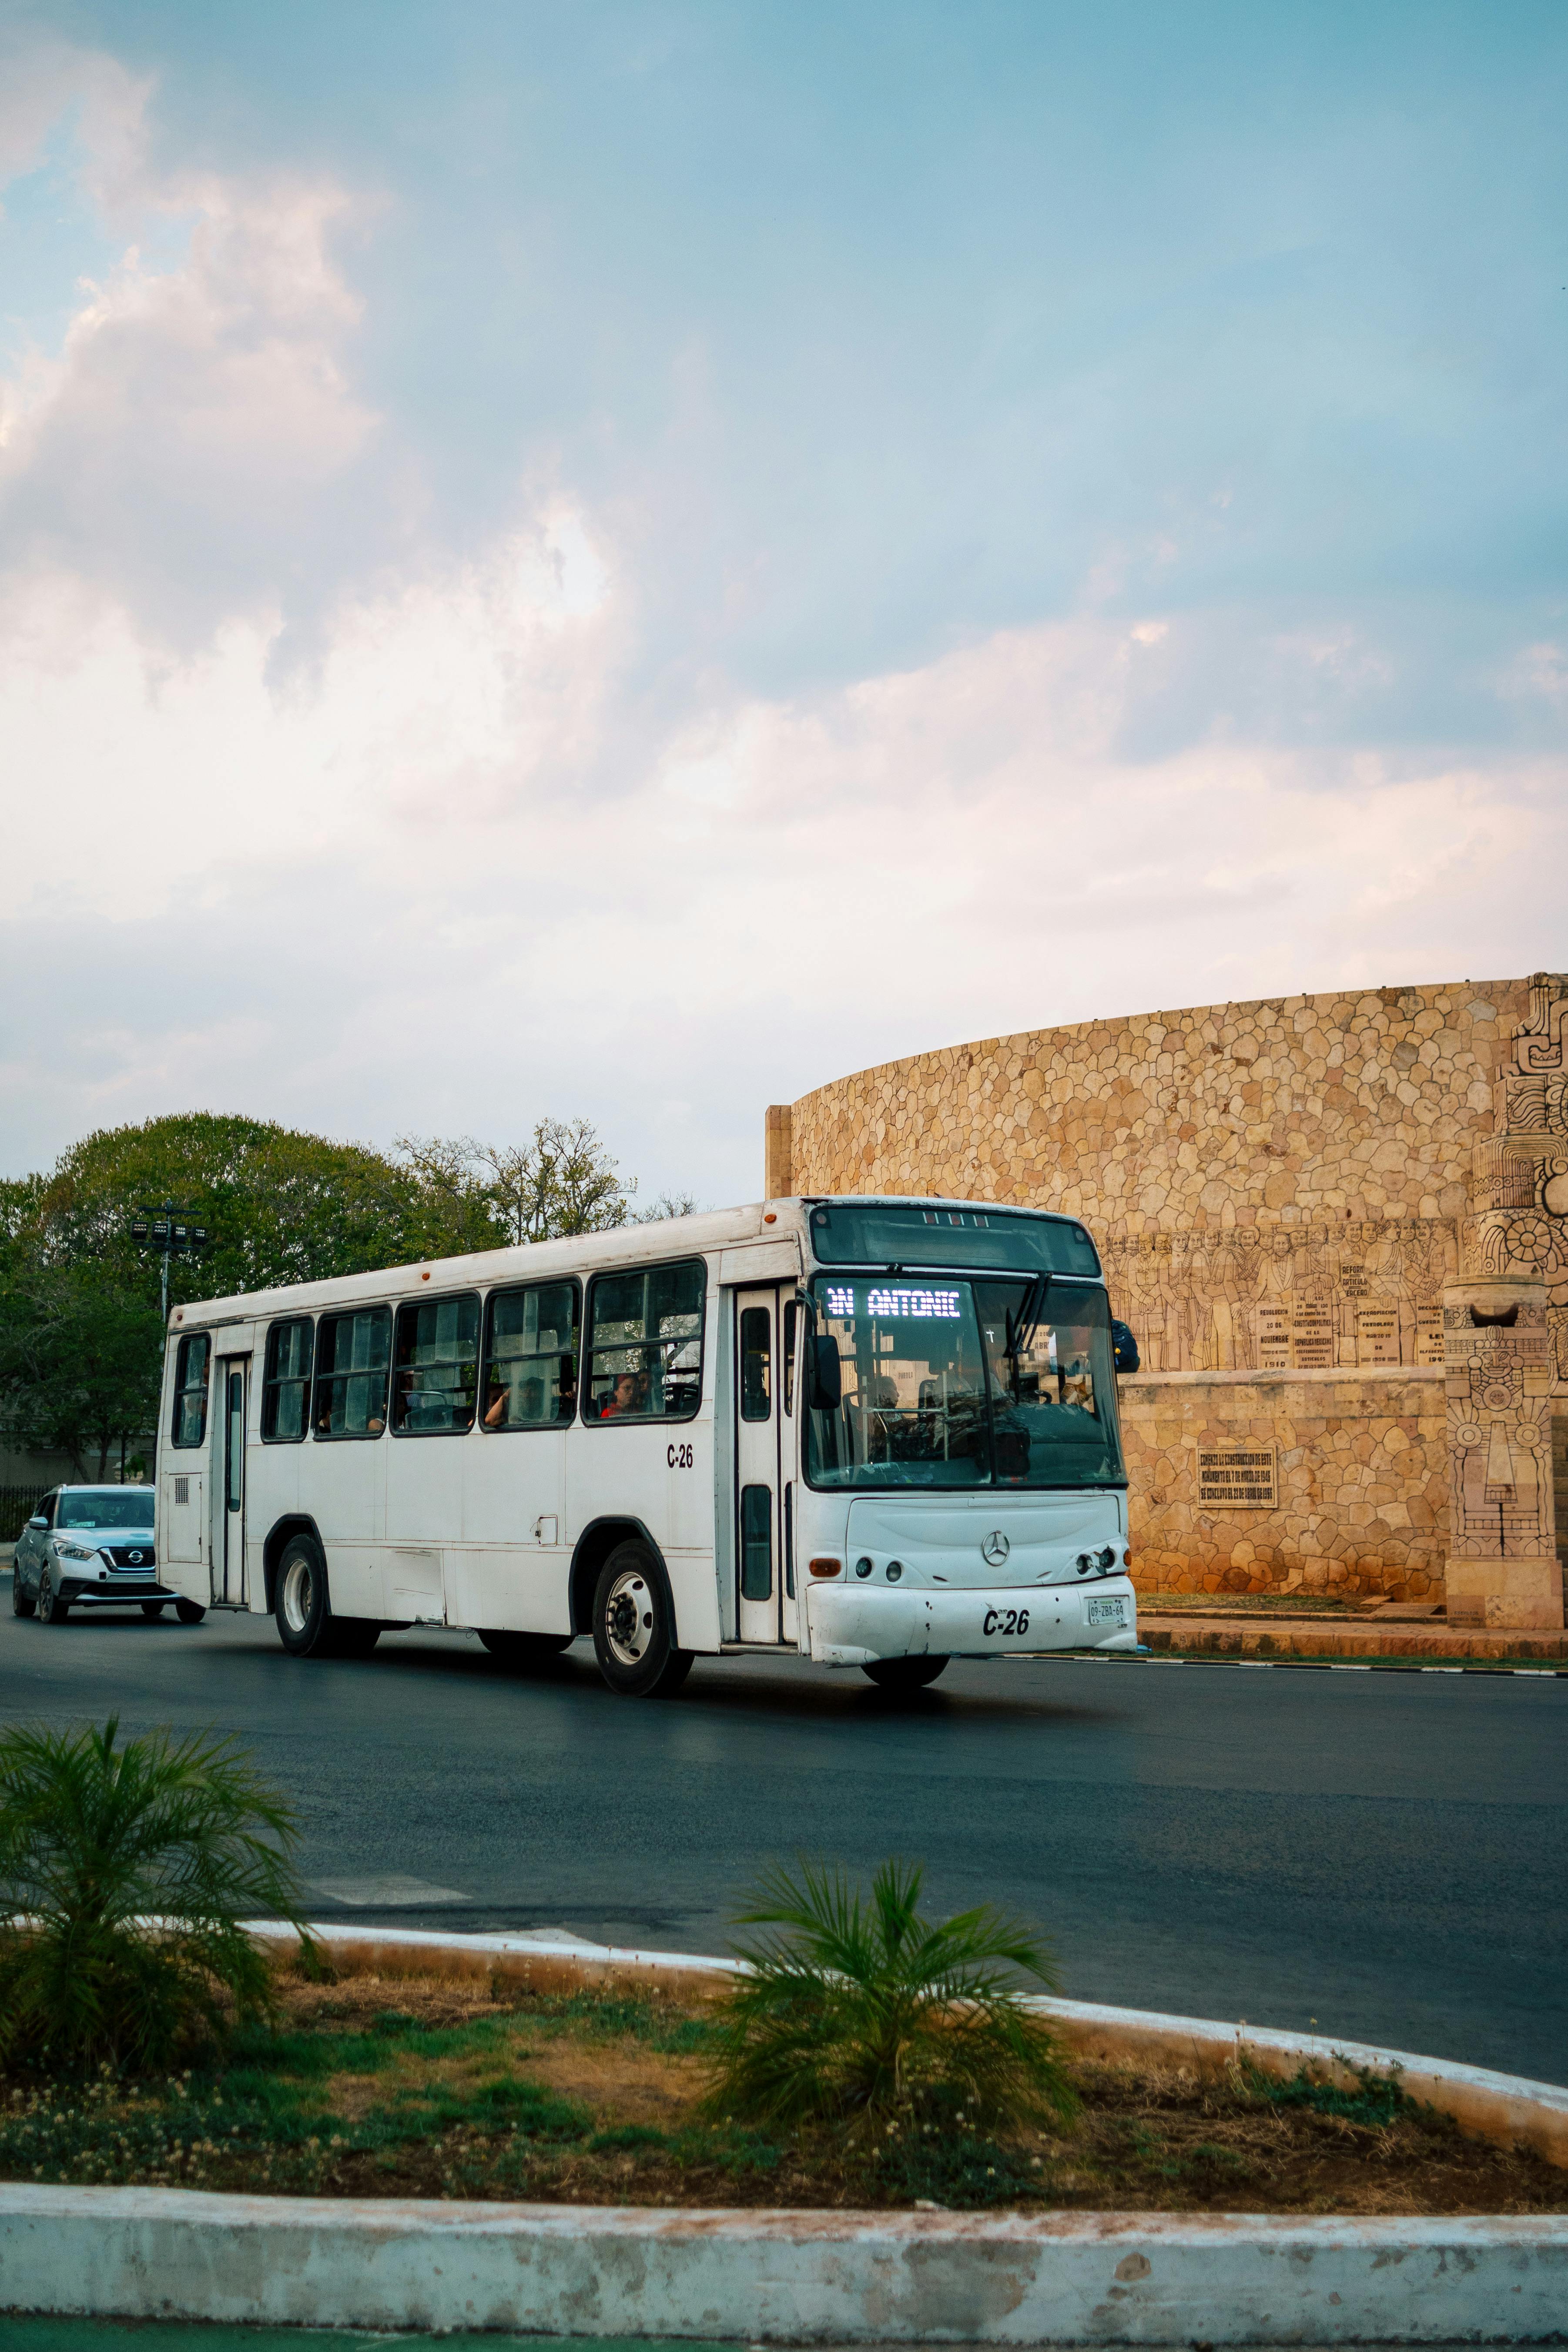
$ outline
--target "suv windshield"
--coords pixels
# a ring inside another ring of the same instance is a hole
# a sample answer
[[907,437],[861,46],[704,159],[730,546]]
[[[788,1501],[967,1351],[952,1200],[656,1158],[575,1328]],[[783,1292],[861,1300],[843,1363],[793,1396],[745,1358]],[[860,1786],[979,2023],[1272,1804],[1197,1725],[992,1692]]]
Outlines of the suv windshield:
[[[1109,1318],[1103,1289],[1058,1278],[900,1280],[858,1275],[817,1277],[811,1293],[816,1325],[807,1361],[806,1475],[817,1486],[1051,1487],[1123,1485]],[[831,1398],[833,1353],[837,1359],[837,1400]]]
[[153,1523],[153,1496],[152,1488],[120,1488],[68,1493],[60,1496],[56,1525],[61,1529],[150,1529]]

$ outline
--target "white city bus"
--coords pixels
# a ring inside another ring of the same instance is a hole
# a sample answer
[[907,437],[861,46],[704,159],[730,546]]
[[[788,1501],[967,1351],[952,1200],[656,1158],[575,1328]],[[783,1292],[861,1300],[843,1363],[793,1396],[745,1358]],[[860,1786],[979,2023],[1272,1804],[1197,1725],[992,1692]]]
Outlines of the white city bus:
[[156,1553],[165,1582],[195,1603],[273,1613],[285,1649],[300,1657],[366,1654],[383,1631],[418,1625],[471,1629],[498,1655],[526,1665],[588,1635],[612,1690],[650,1696],[678,1689],[696,1654],[784,1649],[906,1689],[932,1682],[949,1660],[1137,1643],[1107,1293],[1090,1236],[1070,1217],[930,1199],[794,1199],[185,1306],[171,1318],[162,1408]]

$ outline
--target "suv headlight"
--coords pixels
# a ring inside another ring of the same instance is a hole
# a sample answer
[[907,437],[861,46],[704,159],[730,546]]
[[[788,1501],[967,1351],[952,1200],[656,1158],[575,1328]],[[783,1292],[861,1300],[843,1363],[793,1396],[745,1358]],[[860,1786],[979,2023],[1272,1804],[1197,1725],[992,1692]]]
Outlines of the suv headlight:
[[57,1539],[55,1549],[58,1558],[92,1561],[100,1558],[96,1549],[82,1546],[73,1542]]

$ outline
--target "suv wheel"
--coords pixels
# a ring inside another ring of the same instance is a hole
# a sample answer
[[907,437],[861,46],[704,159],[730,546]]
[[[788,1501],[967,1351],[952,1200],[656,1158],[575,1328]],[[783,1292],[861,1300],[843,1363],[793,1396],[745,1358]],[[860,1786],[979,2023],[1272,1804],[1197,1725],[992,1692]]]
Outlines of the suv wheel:
[[69,1612],[69,1603],[58,1591],[48,1570],[45,1568],[40,1574],[37,1604],[37,1615],[42,1622],[48,1624],[57,1624],[64,1622]]
[[619,1545],[607,1558],[597,1580],[593,1609],[593,1639],[601,1673],[612,1691],[623,1696],[669,1696],[680,1688],[691,1668],[692,1654],[675,1646],[673,1616],[663,1572],[647,1546],[635,1539]]
[[282,1644],[293,1655],[304,1657],[363,1656],[374,1648],[381,1629],[378,1622],[335,1616],[331,1611],[326,1565],[315,1540],[300,1535],[289,1541],[279,1565],[274,1613]]
[[20,1567],[14,1564],[12,1584],[12,1602],[13,1613],[19,1618],[31,1618],[35,1613],[37,1603],[33,1596],[26,1592]]

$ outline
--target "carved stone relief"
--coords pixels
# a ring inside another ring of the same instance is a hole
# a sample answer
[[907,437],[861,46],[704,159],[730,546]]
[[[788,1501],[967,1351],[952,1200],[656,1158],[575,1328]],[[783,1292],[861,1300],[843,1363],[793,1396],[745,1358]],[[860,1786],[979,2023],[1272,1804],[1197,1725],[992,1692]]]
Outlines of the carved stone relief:
[[1347,1223],[1237,1228],[1221,1232],[1106,1237],[1103,1250],[1114,1308],[1137,1333],[1144,1369],[1152,1371],[1327,1370],[1380,1364],[1439,1365],[1443,1362],[1441,1291],[1458,1271],[1457,1228],[1447,1221],[1410,1219]]
[[1546,1284],[1546,1321],[1553,1389],[1568,1393],[1568,1069],[1563,1059],[1568,1005],[1559,976],[1538,972],[1529,982],[1530,1013],[1514,1033],[1512,1055],[1500,1073],[1500,1133],[1477,1148],[1461,1251],[1464,1271],[1479,1278],[1535,1272]]
[[1447,1592],[1450,1622],[1533,1628],[1562,1625],[1562,1572],[1556,1558],[1552,1436],[1552,1382],[1544,1285],[1516,1275],[1452,1285],[1445,1294],[1446,1398],[1449,1477]]

